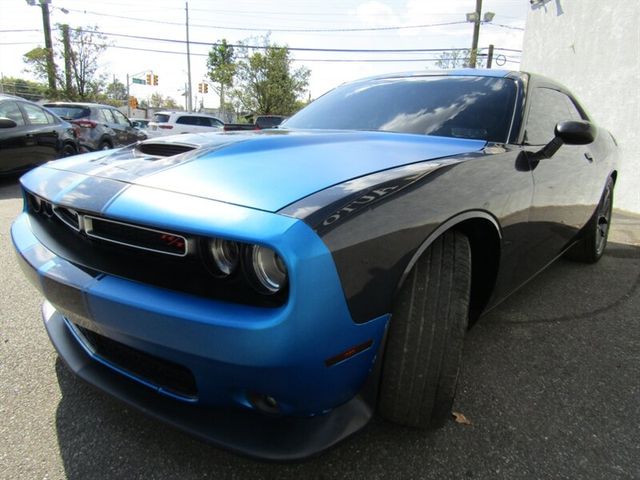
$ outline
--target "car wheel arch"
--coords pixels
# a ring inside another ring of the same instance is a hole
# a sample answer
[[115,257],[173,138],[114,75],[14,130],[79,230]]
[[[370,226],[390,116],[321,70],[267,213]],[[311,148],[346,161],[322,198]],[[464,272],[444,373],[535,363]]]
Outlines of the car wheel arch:
[[466,211],[449,218],[434,230],[422,243],[416,250],[406,266],[394,292],[394,303],[403,285],[417,261],[434,241],[446,232],[452,230],[459,231],[468,237],[471,248],[471,258],[472,272],[471,293],[469,313],[469,326],[475,323],[490,300],[497,277],[500,257],[502,234],[500,225],[496,218],[488,212],[479,210]]

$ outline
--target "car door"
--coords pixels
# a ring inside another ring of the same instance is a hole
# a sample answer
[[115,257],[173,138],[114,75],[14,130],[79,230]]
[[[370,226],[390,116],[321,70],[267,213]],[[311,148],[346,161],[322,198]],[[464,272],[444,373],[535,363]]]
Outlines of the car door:
[[40,164],[57,158],[60,150],[60,132],[53,116],[38,106],[24,102],[18,102],[27,120],[25,134],[28,142],[32,143],[33,147],[33,156],[28,164]]
[[18,103],[12,100],[0,101],[0,117],[9,118],[18,124],[15,127],[0,129],[0,173],[5,173],[17,170],[29,163],[29,159],[35,155],[35,144],[34,140],[26,135],[28,128],[23,114],[18,105]]
[[537,238],[530,260],[541,267],[554,258],[568,245],[593,214],[604,185],[600,185],[598,171],[589,145],[563,145],[549,158],[543,158],[539,153],[543,146],[549,143],[555,136],[555,126],[560,122],[571,120],[580,120],[585,117],[568,94],[550,85],[541,84],[534,87],[530,99],[524,137],[525,147],[529,159],[534,181],[534,189],[529,220],[535,227]]
[[117,110],[113,109],[111,111],[113,115],[116,122],[114,129],[116,129],[118,133],[118,138],[121,145],[129,145],[138,141],[138,133],[131,123],[124,114]]
[[176,133],[188,133],[199,132],[205,129],[201,126],[200,117],[193,115],[185,115],[183,116],[179,116],[176,120]]

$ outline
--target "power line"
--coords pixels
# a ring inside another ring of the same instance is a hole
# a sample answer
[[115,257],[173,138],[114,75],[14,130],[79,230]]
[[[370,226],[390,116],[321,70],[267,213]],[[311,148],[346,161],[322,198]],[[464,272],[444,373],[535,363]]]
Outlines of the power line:
[[[346,32],[383,31],[438,27],[441,26],[447,26],[468,23],[465,21],[455,21],[451,22],[447,22],[417,25],[378,27],[348,28],[315,29],[283,28],[247,27],[237,27],[217,25],[190,24],[190,27],[208,28],[215,29],[241,31],[280,32],[295,33]],[[68,11],[93,15],[104,17],[108,17],[150,23],[182,26],[185,24],[178,22],[166,21],[124,16],[83,10],[67,9]]]
[[[292,58],[291,61],[302,62],[315,62],[338,63],[387,63],[410,62],[427,62],[453,59],[453,57],[431,57],[427,58],[421,58],[399,59],[395,58],[391,59],[371,59],[367,58],[363,59],[320,59],[298,58]],[[111,48],[158,53],[184,55],[184,52],[153,49],[125,46],[112,45]],[[209,54],[197,53],[192,53],[191,56],[206,57]],[[519,60],[512,60],[507,57],[506,56],[507,62],[515,63],[519,63]]]
[[[338,49],[326,48],[304,47],[290,47],[284,47],[291,51],[337,52],[356,53],[405,53],[428,52],[457,51],[463,51],[467,48],[458,48],[438,49],[434,48],[420,49]],[[186,40],[173,39],[158,37],[153,37],[105,32],[98,32],[107,36],[162,42],[186,44]],[[262,45],[228,44],[230,46],[236,48],[242,48],[266,50],[273,47]],[[219,45],[215,42],[206,42],[190,41],[191,44],[208,46],[209,47]],[[86,33],[94,33],[89,30],[77,29],[81,32]],[[504,50],[497,47],[496,50]]]

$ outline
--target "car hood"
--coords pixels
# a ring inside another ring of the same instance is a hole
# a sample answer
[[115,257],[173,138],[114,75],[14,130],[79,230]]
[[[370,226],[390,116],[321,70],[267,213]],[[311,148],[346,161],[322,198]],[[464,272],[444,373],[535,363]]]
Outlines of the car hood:
[[486,141],[381,132],[303,131],[274,130],[265,132],[234,134],[193,134],[150,140],[131,147],[109,152],[98,152],[48,163],[48,168],[62,170],[211,199],[257,209],[275,212],[304,197],[334,185],[369,174],[413,163],[479,151],[486,145]]

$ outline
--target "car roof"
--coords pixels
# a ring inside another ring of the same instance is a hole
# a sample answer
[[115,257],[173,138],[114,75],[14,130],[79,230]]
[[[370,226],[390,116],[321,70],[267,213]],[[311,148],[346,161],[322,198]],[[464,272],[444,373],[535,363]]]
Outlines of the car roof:
[[155,114],[172,115],[178,115],[199,116],[204,116],[214,118],[218,118],[214,116],[214,115],[202,112],[203,113],[197,112],[196,112],[174,111],[157,111],[153,113]]
[[515,76],[520,77],[524,75],[523,72],[509,70],[495,69],[477,69],[466,68],[462,69],[440,70],[430,70],[416,71],[400,72],[377,75],[356,80],[354,82],[385,79],[396,78],[429,77],[427,76],[474,76],[498,78],[503,78],[509,76]]
[[50,107],[57,106],[76,107],[89,108],[93,107],[108,108],[116,109],[117,108],[110,105],[102,104],[87,102],[50,102],[43,104]]
[[11,100],[20,100],[30,102],[30,101],[22,97],[17,96],[9,94],[1,93],[0,94],[0,100],[6,100],[4,99]]

